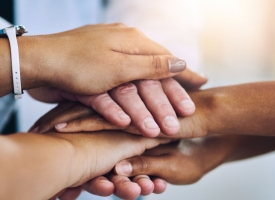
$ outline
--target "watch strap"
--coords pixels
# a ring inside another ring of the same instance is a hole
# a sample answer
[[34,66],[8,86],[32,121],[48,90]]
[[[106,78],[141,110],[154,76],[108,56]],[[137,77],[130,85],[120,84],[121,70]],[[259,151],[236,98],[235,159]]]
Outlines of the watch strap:
[[20,69],[19,54],[18,45],[16,35],[17,35],[15,26],[13,26],[4,29],[7,36],[9,40],[10,47],[11,53],[11,57],[12,73],[13,81],[14,95],[15,99],[20,99],[22,98],[23,90],[22,92],[21,82]]

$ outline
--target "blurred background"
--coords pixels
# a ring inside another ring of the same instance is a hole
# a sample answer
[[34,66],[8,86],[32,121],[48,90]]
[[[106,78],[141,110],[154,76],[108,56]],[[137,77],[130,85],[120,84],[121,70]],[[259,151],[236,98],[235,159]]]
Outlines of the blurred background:
[[[209,78],[209,82],[203,87],[206,88],[250,82],[271,80],[275,80],[275,0],[209,0],[205,1],[199,0],[119,0],[95,0],[91,1],[79,0],[44,0],[14,0],[14,23],[26,25],[30,34],[44,34],[62,31],[90,23],[102,23],[121,22],[127,25],[136,27],[143,31],[147,36],[165,46],[175,55],[186,60],[189,68],[204,74]],[[185,186],[175,186],[169,185],[167,191],[161,195],[151,195],[143,199],[150,200],[182,199],[187,200],[213,200],[217,199],[230,200],[241,200],[245,199],[254,200],[264,199],[269,200],[275,199],[274,187],[275,181],[275,153],[271,153],[264,156],[239,162],[224,165],[211,172],[196,184]],[[20,131],[25,131],[42,115],[54,106],[37,102],[25,96],[20,102],[18,118]],[[89,195],[85,194],[79,200],[90,199]]]

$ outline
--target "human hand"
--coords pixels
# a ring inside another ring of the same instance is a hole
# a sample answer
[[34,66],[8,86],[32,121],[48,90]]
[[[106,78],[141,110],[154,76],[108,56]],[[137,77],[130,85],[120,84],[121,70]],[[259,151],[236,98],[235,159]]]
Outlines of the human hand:
[[[108,172],[112,169],[116,162],[125,158],[131,157],[133,155],[140,155],[146,149],[154,147],[162,143],[166,143],[170,140],[151,139],[132,135],[126,133],[110,132],[100,132],[102,133],[88,134],[90,133],[68,134],[64,134],[50,133],[51,136],[57,137],[63,139],[67,141],[71,144],[73,155],[71,155],[73,159],[71,167],[71,171],[72,173],[69,177],[68,183],[68,188],[81,186],[82,185],[90,180]],[[138,196],[142,190],[139,190]],[[111,179],[114,183],[116,181]],[[80,166],[79,163],[83,163]]]
[[[174,114],[173,108],[178,112],[176,113],[186,117],[178,117],[180,128],[179,126],[174,129],[174,135],[165,132],[165,126],[160,126],[162,132],[170,137],[179,138],[183,138],[198,137],[206,135],[208,130],[208,122],[215,96],[206,91],[198,91],[190,92],[191,97],[197,105],[197,110],[194,115],[187,117],[195,110],[182,109],[179,104],[186,99],[190,100],[190,98],[184,90],[172,79],[166,79],[161,81],[163,89],[162,91],[159,82],[145,81],[141,81],[136,85],[143,84],[145,85],[139,93],[145,103],[146,108],[136,92],[130,91],[130,93],[121,95],[116,97],[121,106],[125,110],[129,111],[130,115],[133,120],[133,125],[126,127],[116,126],[116,123],[110,123],[100,116],[96,115],[93,111],[86,107],[78,104],[72,104],[64,110],[62,104],[49,113],[48,112],[49,118],[46,120],[39,121],[31,128],[39,127],[39,130],[36,128],[35,132],[39,131],[42,133],[52,129],[57,123],[56,130],[60,132],[75,132],[101,130],[113,130],[111,129],[122,130],[136,134],[142,134],[146,136],[153,136],[147,133],[149,132],[140,131],[139,124],[138,122],[143,122],[145,117],[142,119],[147,110],[137,109],[131,104],[138,105],[142,105],[143,108],[151,110],[156,121],[160,124],[164,121],[165,115],[167,116],[169,112]],[[106,119],[111,119],[113,111],[117,108],[117,104],[108,96],[106,96],[105,101],[96,101],[93,105],[100,105],[107,100],[112,103],[109,107],[94,106]],[[169,109],[170,102],[171,102],[170,110],[162,109],[161,105],[166,105]],[[119,88],[117,88],[110,92],[111,96],[113,92],[117,92]],[[130,86],[134,89],[136,88],[132,83]],[[158,135],[159,129],[158,130],[154,136]],[[152,89],[152,93],[146,92]],[[113,122],[116,120],[108,120]],[[134,99],[134,102],[130,101]]]
[[56,88],[75,94],[90,95],[103,93],[117,86],[134,80],[145,79],[161,79],[171,77],[184,70],[186,66],[185,62],[171,55],[168,50],[148,38],[138,30],[134,28],[130,28],[122,24],[101,24],[97,25],[89,25],[64,32],[49,35],[31,36],[25,36],[18,39],[23,76],[22,77],[23,88],[26,89],[43,86],[50,86]]
[[[71,95],[67,93],[59,92],[54,95],[56,97],[69,99],[73,101],[79,101],[82,103],[91,107],[109,121],[111,126],[116,125],[122,128],[127,126],[132,120],[132,124],[140,131],[142,135],[149,137],[154,137],[158,135],[160,131],[167,135],[172,135],[177,133],[180,127],[178,122],[176,113],[182,116],[192,115],[195,110],[195,106],[188,94],[175,80],[170,78],[161,81],[145,80],[124,84],[110,91],[111,92],[99,95],[89,96]],[[91,119],[95,119],[94,113],[87,117],[87,114],[79,112],[78,117],[76,111],[71,107],[79,107],[79,111],[89,109],[83,106],[77,104],[65,109],[61,106],[48,114],[52,116],[50,121],[43,120],[44,124],[36,124],[39,128],[38,132],[45,132],[52,128],[53,123],[63,123],[56,126],[57,130],[61,132],[73,132],[88,131],[101,130],[89,123]],[[68,131],[65,126],[64,122],[69,122],[75,119],[80,119],[84,126],[75,127],[75,129],[70,128],[74,122],[70,123]],[[46,88],[45,87],[43,94],[47,97],[49,92],[45,92]],[[61,121],[63,117],[67,118],[67,121]],[[52,123],[47,128],[47,123]]]
[[229,158],[236,147],[238,143],[238,136],[212,136],[212,137],[196,139],[183,139],[178,142],[174,142],[170,144],[162,145],[150,150],[146,151],[143,155],[127,159],[116,164],[114,170],[116,174],[127,176],[129,177],[144,174],[159,177],[172,184],[191,184],[196,182],[199,180],[208,172],[224,162]]
[[140,176],[137,174],[144,174],[156,176],[159,176],[164,179],[173,184],[190,184],[196,182],[208,172],[223,163],[245,159],[261,155],[275,150],[275,138],[266,136],[225,135],[221,135],[219,136],[209,136],[204,138],[187,140],[182,140],[178,143],[171,143],[166,145],[162,145],[147,151],[141,156],[130,158],[120,162],[115,167],[115,172],[125,179],[125,175],[130,177],[135,176]]
[[94,195],[103,196],[108,196],[113,194],[122,199],[136,199],[139,195],[146,196],[152,193],[160,194],[165,191],[166,187],[166,182],[159,178],[150,178],[145,175],[139,175],[131,179],[131,180],[127,177],[110,173],[106,176],[100,176],[80,186],[74,188],[70,188],[63,190],[50,199],[56,199],[57,197],[61,200],[73,200],[77,198],[83,190],[85,190],[90,193]]

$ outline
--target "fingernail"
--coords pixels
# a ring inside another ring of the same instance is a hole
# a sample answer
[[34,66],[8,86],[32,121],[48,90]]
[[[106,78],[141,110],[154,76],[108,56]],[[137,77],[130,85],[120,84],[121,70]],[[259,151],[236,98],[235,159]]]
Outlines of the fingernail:
[[37,133],[39,129],[39,127],[38,127],[34,128],[34,129],[29,132],[31,133]]
[[66,127],[67,125],[67,123],[61,123],[54,126],[58,129],[62,129]]
[[172,116],[167,116],[166,118],[165,116],[164,122],[167,127],[174,127],[179,126],[179,123],[177,119],[176,119]]
[[123,112],[119,112],[118,114],[119,118],[123,120],[124,119],[129,119],[130,118],[127,114]]
[[183,71],[186,67],[186,63],[185,61],[178,58],[172,58],[168,60],[169,66],[169,70],[171,73],[175,73]]
[[180,102],[180,106],[181,106],[183,110],[188,110],[193,109],[195,105],[194,105],[193,101],[189,99],[186,99]]
[[116,171],[118,175],[122,175],[126,176],[131,175],[132,171],[132,166],[129,162],[125,161],[123,161],[119,163],[116,165]]
[[146,128],[151,129],[155,129],[160,127],[156,124],[156,123],[152,118],[148,118],[144,120],[144,124]]

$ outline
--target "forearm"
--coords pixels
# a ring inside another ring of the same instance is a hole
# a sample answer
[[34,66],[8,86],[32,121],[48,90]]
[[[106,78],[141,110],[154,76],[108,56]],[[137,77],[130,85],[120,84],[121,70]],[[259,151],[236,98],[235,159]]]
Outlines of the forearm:
[[50,194],[54,194],[58,192],[62,189],[67,187],[72,183],[69,183],[71,170],[73,170],[72,159],[73,151],[68,142],[59,138],[46,135],[32,134],[15,134],[17,135],[5,136],[0,136],[0,158],[1,162],[0,169],[0,188],[1,186],[0,195],[0,199],[47,199],[51,197]]
[[202,151],[201,162],[204,166],[204,172],[206,173],[210,171],[220,165],[227,162],[236,161],[243,159],[247,159],[253,157],[267,153],[275,150],[275,138],[271,137],[257,136],[231,135],[221,135],[219,136],[211,136],[203,140],[202,147],[204,150]]
[[215,88],[193,93],[191,95],[197,107],[198,112],[201,113],[201,119],[203,120],[203,124],[207,127],[207,135],[216,134],[243,134],[250,135],[275,136],[275,128],[274,124],[275,118],[275,82],[263,82],[261,83],[254,83],[232,86]]
[[275,150],[275,138],[273,137],[257,136],[236,136],[236,138],[238,137],[238,144],[236,148],[232,151],[230,155],[227,159],[226,162],[235,161],[243,159],[245,159],[261,155]]

